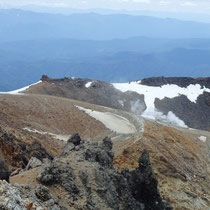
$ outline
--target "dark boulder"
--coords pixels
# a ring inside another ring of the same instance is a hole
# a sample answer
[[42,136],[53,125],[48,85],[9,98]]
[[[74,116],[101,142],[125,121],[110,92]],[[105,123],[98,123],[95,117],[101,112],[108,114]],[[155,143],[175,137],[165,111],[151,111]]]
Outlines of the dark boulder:
[[33,157],[35,157],[40,160],[43,161],[44,158],[49,158],[47,159],[53,160],[53,158],[38,141],[34,141],[31,145],[28,146],[26,153],[29,154],[30,158]]
[[81,141],[82,141],[78,133],[74,134],[73,134],[68,141],[68,143],[71,143],[75,145],[75,146],[80,145]]
[[9,171],[8,166],[4,159],[2,159],[4,158],[0,156],[0,180],[7,180],[5,181],[9,182]]
[[82,147],[80,146],[85,142],[80,138],[79,134],[75,133],[77,134],[73,134],[69,139],[67,142],[68,143],[64,146],[62,150],[62,154],[66,154],[71,151],[73,150],[80,151],[78,150]]
[[44,185],[50,186],[51,185],[58,184],[65,188],[68,193],[69,191],[69,194],[76,195],[80,194],[79,193],[79,190],[74,181],[75,177],[72,169],[68,164],[56,161],[42,168],[37,177],[38,182]]
[[85,159],[92,162],[97,162],[102,166],[108,168],[113,168],[113,162],[114,154],[112,151],[112,144],[111,139],[107,138],[106,137],[103,141],[103,142],[101,145],[93,144],[89,146],[90,147],[86,149],[85,154]]

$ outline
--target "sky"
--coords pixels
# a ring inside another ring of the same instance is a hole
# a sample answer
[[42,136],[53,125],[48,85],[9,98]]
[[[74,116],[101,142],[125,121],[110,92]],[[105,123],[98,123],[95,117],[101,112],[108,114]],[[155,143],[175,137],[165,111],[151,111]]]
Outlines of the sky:
[[9,7],[17,8],[34,5],[33,6],[49,7],[58,8],[76,8],[81,9],[100,8],[118,10],[139,10],[156,11],[179,12],[195,13],[210,14],[210,0],[0,0],[0,7],[3,8],[11,8]]

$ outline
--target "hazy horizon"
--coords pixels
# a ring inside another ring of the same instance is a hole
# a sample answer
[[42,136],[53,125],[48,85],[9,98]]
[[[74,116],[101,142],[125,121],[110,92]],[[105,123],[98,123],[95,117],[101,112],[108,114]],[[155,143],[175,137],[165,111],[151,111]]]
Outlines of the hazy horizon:
[[[69,1],[65,0],[59,1],[13,0],[9,2],[0,0],[0,21],[0,71],[1,75],[0,82],[0,90],[5,91],[19,88],[32,83],[40,79],[41,75],[46,74],[52,77],[72,76],[99,79],[105,81],[131,81],[147,77],[162,76],[172,77],[176,76],[199,77],[210,77],[210,23],[210,17],[207,12],[210,4],[205,1],[172,1],[136,0],[84,1]],[[20,10],[9,10],[11,9],[22,9]]]
[[165,18],[172,18],[184,20],[189,20],[201,22],[206,22],[210,23],[210,1],[203,0],[199,1],[191,0],[177,0],[179,1],[171,0],[111,0],[107,1],[101,0],[83,0],[79,1],[73,0],[46,0],[42,1],[38,0],[10,0],[10,2],[4,0],[0,0],[0,9],[20,9],[41,12],[53,13],[68,14],[76,13],[95,12],[101,14],[111,14],[116,13],[136,15],[144,15]]

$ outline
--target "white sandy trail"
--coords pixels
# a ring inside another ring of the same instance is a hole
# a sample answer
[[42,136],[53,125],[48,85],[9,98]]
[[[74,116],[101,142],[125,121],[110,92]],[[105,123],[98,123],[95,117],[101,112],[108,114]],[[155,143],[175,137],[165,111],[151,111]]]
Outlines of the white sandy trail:
[[112,113],[110,112],[106,112],[92,111],[94,110],[84,108],[80,106],[76,106],[79,110],[84,111],[84,112],[105,125],[105,127],[119,134],[131,134],[137,132],[136,128],[135,127],[130,121],[123,117]]

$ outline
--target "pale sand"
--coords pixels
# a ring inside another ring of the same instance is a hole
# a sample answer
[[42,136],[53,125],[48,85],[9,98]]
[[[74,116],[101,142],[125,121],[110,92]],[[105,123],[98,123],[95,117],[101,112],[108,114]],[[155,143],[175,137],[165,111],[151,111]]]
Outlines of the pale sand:
[[137,132],[137,131],[134,125],[127,119],[121,116],[114,114],[110,112],[103,112],[95,111],[78,106],[76,106],[79,110],[83,111],[92,117],[104,124],[106,128],[107,128],[114,132],[121,134],[131,134]]

